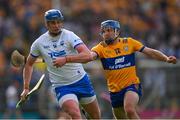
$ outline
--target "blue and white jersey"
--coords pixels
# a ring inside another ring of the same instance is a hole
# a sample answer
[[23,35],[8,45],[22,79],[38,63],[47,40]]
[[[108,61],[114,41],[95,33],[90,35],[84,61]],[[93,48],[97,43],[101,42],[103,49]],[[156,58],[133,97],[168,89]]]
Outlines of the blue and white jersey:
[[33,57],[37,57],[41,56],[45,61],[45,62],[47,65],[47,69],[49,72],[49,76],[50,80],[54,87],[59,86],[72,84],[72,83],[76,82],[82,78],[86,73],[83,68],[82,64],[78,63],[66,63],[64,66],[57,68],[54,66],[53,65],[53,59],[64,56],[69,55],[77,54],[78,53],[75,48],[78,45],[83,43],[83,42],[77,35],[70,31],[65,29],[62,29],[62,31],[60,35],[55,37],[50,36],[48,32],[45,33],[35,40],[31,47],[30,53]]

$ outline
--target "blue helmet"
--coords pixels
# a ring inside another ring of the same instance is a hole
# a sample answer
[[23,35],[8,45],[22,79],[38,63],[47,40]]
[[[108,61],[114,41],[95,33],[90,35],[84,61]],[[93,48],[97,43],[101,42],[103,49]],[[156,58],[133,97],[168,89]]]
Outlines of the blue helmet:
[[118,21],[112,20],[105,20],[107,21],[103,21],[101,24],[101,29],[108,27],[110,27],[114,29],[120,30],[120,23]]
[[45,20],[46,21],[59,20],[63,21],[64,19],[64,18],[61,12],[60,11],[60,10],[55,9],[51,9],[47,11],[46,11],[44,16]]
[[101,31],[100,35],[103,35],[104,29],[109,28],[110,28],[114,29],[115,33],[115,36],[111,38],[105,39],[105,43],[108,45],[113,43],[118,37],[120,33],[119,34],[120,28],[120,23],[118,21],[112,20],[105,20],[107,21],[103,21],[101,24]]

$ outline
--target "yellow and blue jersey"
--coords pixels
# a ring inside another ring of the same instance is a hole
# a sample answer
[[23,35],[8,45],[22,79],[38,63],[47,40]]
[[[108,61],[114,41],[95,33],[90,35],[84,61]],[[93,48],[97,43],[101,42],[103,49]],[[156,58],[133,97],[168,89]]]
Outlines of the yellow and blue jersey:
[[96,52],[101,61],[103,68],[104,68],[105,76],[107,80],[108,88],[110,92],[118,92],[124,88],[130,85],[134,84],[138,84],[140,83],[139,79],[136,74],[135,57],[135,53],[136,51],[140,51],[140,52],[145,48],[143,44],[140,42],[136,40],[129,37],[130,38],[118,38],[118,42],[116,44],[110,45],[106,45],[102,43],[104,42],[99,43],[99,44],[92,48],[92,51]]

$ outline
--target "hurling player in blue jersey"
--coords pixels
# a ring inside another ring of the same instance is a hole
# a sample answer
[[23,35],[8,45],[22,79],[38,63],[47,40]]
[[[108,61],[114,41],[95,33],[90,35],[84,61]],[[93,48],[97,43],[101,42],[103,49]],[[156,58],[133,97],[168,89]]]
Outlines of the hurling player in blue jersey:
[[[78,62],[87,62],[86,59],[89,59],[91,55],[90,51],[79,37],[71,31],[62,28],[63,22],[63,15],[59,10],[55,9],[51,9],[46,12],[44,16],[45,20],[45,24],[48,30],[47,32],[43,34],[33,42],[29,55],[23,71],[24,87],[21,97],[24,100],[29,91],[29,86],[33,69],[33,65],[38,57],[42,57],[47,65],[47,69],[49,73],[49,77],[51,82],[59,104],[62,110],[67,114],[59,117],[61,118],[74,119],[80,119],[82,118],[79,107],[79,104],[81,104],[86,112],[87,112],[90,118],[95,119],[100,119],[101,115],[99,107],[94,90],[90,81],[81,63],[75,63]],[[63,58],[63,60],[61,59],[58,58]],[[71,56],[70,58],[67,56]]]

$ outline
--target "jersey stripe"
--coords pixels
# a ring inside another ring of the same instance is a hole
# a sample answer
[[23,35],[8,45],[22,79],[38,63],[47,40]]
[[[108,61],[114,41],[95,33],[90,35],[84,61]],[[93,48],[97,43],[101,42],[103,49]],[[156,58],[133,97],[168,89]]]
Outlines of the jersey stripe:
[[101,59],[104,70],[113,70],[122,69],[128,67],[135,66],[135,56],[133,52],[132,54],[128,55],[120,56],[113,58],[103,58]]

